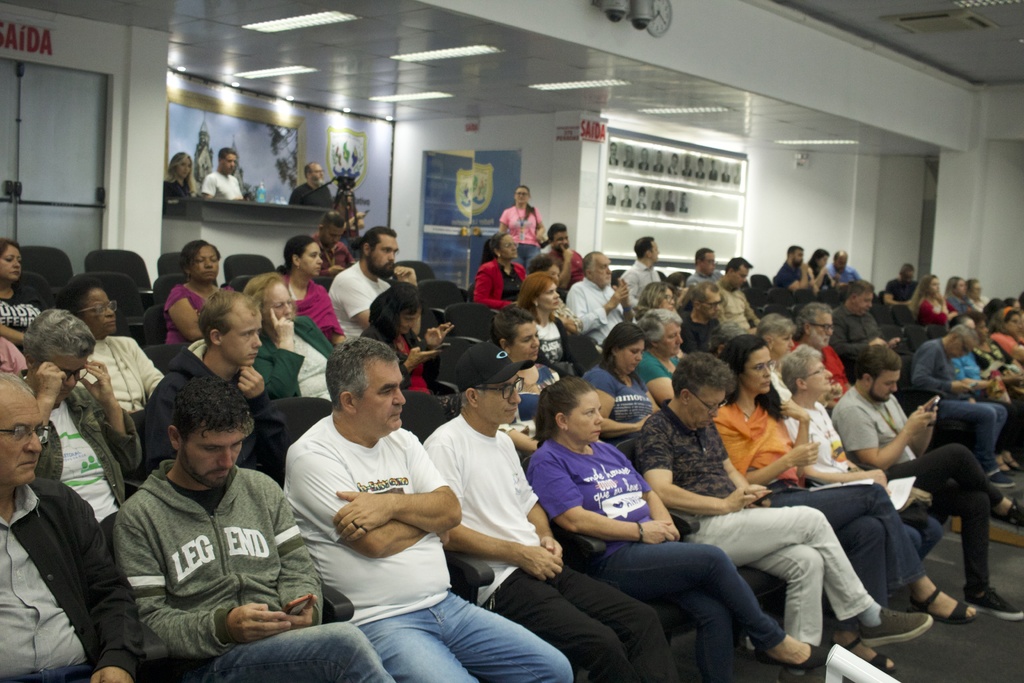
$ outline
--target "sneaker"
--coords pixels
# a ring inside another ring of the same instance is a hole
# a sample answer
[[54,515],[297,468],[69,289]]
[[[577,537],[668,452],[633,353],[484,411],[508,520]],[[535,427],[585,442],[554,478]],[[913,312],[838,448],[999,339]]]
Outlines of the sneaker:
[[777,679],[777,683],[825,683],[825,676],[808,672],[801,675],[796,674],[783,667]]
[[965,602],[975,607],[978,612],[983,612],[1001,619],[1008,621],[1020,621],[1024,620],[1024,613],[1004,600],[997,594],[993,588],[988,587],[982,595],[977,597],[965,596]]
[[997,520],[1019,527],[1024,527],[1024,511],[1020,506],[1020,499],[1013,498],[1010,509],[1003,515],[992,512],[992,517]]
[[989,475],[989,481],[995,486],[1001,488],[1012,488],[1016,485],[1014,480],[1002,472],[997,471]]
[[907,613],[881,608],[881,625],[872,627],[860,624],[860,632],[863,644],[872,648],[887,644],[905,642],[913,639],[921,635],[931,628],[934,622],[930,615],[923,613]]

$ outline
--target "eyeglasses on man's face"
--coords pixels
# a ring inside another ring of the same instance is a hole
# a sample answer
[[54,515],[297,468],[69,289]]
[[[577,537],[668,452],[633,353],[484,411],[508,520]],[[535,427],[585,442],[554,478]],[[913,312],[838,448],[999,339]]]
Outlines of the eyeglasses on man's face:
[[697,399],[697,401],[703,405],[706,409],[709,417],[714,417],[722,407],[726,405],[727,401],[724,400],[716,404],[710,404],[704,401],[696,392],[691,390],[690,395]]
[[50,429],[49,425],[40,425],[35,427],[31,427],[27,425],[17,425],[13,428],[9,429],[0,429],[0,433],[6,434],[10,434],[12,439],[17,442],[23,442],[30,437],[33,433],[38,437],[41,444],[46,445],[48,438]]
[[520,377],[515,380],[498,386],[479,386],[474,388],[480,391],[491,391],[500,392],[501,397],[505,400],[509,400],[515,393],[521,393],[525,385],[525,379]]

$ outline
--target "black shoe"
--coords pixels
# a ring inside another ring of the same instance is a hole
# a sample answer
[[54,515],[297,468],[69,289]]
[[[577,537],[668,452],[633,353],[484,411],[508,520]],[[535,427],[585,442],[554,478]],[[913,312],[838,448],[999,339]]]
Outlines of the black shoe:
[[991,516],[995,519],[1019,527],[1024,527],[1024,510],[1021,509],[1019,499],[1013,497],[1010,509],[1004,514],[998,514],[993,512]]
[[826,666],[829,649],[817,646],[810,645],[810,654],[808,658],[802,662],[797,664],[786,663],[776,659],[766,651],[760,650],[755,650],[755,659],[762,664],[775,665],[780,665],[788,668],[802,670],[810,670]]
[[1024,613],[1004,600],[997,594],[993,588],[988,587],[982,595],[977,597],[965,596],[965,602],[975,607],[978,612],[983,612],[1001,619],[1008,621],[1020,621],[1024,620]]

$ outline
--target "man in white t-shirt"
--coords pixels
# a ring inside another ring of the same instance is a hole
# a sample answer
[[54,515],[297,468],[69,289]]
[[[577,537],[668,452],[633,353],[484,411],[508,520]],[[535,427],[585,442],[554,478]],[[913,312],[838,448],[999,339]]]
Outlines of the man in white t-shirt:
[[201,196],[207,199],[243,200],[243,197],[238,180],[233,174],[237,166],[237,154],[234,149],[225,147],[220,149],[218,153],[218,169],[205,177],[201,187]]
[[369,324],[369,308],[373,300],[390,287],[389,281],[392,277],[399,281],[416,285],[416,274],[411,268],[394,265],[398,253],[397,232],[385,226],[377,226],[366,232],[353,246],[360,252],[361,257],[357,267],[350,267],[343,271],[333,280],[329,291],[336,316],[349,338],[360,336]]
[[449,593],[449,577],[440,537],[447,534],[462,519],[459,502],[414,435],[400,428],[404,399],[400,389],[402,377],[394,350],[381,342],[360,338],[340,344],[329,360],[326,375],[333,406],[332,415],[318,422],[289,449],[285,489],[299,527],[324,582],[324,594],[330,599],[344,593],[356,606],[352,622],[369,637],[389,673],[398,680],[445,683],[474,677],[502,681],[572,681],[572,671],[564,656],[525,629]]
[[578,669],[588,670],[592,681],[665,681],[678,680],[671,652],[653,609],[592,578],[563,566],[561,546],[554,540],[548,520],[524,474],[511,438],[498,431],[499,425],[515,420],[522,380],[519,371],[532,366],[533,361],[511,362],[505,352],[489,342],[472,346],[459,360],[455,377],[463,395],[461,415],[437,429],[425,444],[428,454],[462,503],[463,521],[449,532],[448,549],[482,557],[494,569],[495,581],[480,592],[478,603],[524,626],[562,651]]

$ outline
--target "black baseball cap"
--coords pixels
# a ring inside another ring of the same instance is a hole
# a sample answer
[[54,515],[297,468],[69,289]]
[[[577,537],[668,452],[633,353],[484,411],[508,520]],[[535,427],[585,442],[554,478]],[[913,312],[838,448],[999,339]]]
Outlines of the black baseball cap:
[[517,374],[520,370],[533,367],[535,362],[529,360],[513,363],[506,352],[490,342],[482,342],[473,345],[460,356],[456,368],[456,382],[460,391],[464,391],[469,388],[484,385],[504,383]]

